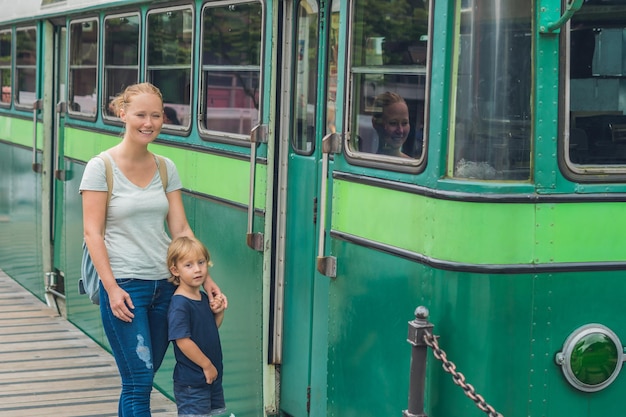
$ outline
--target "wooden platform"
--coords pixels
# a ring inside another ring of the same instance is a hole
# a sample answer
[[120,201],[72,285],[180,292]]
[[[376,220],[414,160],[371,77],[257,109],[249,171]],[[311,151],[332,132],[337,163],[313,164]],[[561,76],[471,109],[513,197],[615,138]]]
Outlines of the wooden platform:
[[[0,416],[14,417],[29,416],[53,416],[66,417],[89,416],[117,416],[117,405],[121,384],[113,357],[87,336],[19,285],[0,270]],[[152,415],[156,417],[176,417],[176,405],[155,389],[152,396]]]

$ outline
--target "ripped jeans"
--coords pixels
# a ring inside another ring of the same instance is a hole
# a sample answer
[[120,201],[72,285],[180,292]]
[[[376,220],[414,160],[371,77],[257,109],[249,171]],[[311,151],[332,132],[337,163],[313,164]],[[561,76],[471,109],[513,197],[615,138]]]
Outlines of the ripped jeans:
[[150,417],[150,396],[153,384],[154,376],[162,362],[168,347],[167,314],[171,298],[176,287],[165,279],[154,281],[135,279],[117,279],[117,283],[129,294],[135,307],[132,311],[135,316],[130,323],[119,320],[112,314],[107,293],[100,283],[100,307],[104,330],[111,347],[122,381],[122,388],[118,408],[118,417]]

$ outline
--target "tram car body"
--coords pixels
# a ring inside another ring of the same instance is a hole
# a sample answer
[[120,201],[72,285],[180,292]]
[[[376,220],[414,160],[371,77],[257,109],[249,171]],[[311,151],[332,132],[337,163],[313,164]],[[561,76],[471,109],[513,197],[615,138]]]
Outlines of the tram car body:
[[[425,364],[412,363],[411,324],[417,306],[424,306],[440,347],[490,407],[505,416],[604,416],[622,413],[626,379],[621,373],[626,325],[623,315],[626,263],[626,98],[626,1],[613,0],[367,0],[161,1],[25,0],[0,2],[0,268],[107,349],[97,307],[77,291],[82,241],[82,207],[78,187],[87,160],[119,141],[123,126],[107,105],[124,86],[146,80],[161,88],[170,121],[150,149],[175,161],[184,186],[184,204],[194,232],[209,247],[214,263],[211,273],[230,300],[222,331],[226,404],[235,416],[395,416],[467,417],[485,414],[443,368],[429,347]],[[403,98],[405,116],[393,120],[376,98],[389,91]],[[171,396],[172,354],[156,375],[156,387]],[[399,130],[400,156],[382,154],[392,129]],[[423,393],[423,411],[408,410],[409,393]],[[411,365],[425,371],[425,385],[410,384]]]

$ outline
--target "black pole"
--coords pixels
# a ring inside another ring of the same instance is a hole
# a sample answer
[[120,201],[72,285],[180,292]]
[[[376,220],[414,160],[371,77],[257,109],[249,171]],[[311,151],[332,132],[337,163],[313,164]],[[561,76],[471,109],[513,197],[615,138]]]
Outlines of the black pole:
[[403,417],[428,417],[424,412],[425,383],[427,352],[428,347],[424,340],[424,336],[428,330],[433,328],[432,324],[428,322],[429,310],[423,306],[419,306],[415,311],[415,320],[409,322],[407,342],[412,345],[412,351],[410,369],[410,379],[408,405],[408,409],[403,411]]

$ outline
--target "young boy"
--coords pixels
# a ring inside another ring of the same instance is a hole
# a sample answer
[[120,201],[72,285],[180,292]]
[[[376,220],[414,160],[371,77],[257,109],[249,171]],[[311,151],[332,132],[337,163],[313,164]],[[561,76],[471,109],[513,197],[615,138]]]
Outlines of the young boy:
[[206,293],[200,290],[208,275],[208,268],[211,264],[208,250],[198,239],[187,237],[179,237],[171,242],[167,256],[167,265],[172,275],[170,281],[178,286],[172,298],[168,312],[169,340],[173,341],[176,361],[174,373],[174,391],[179,417],[188,416],[213,416],[225,412],[225,403],[222,382],[223,367],[222,362],[222,353],[218,330],[224,318],[224,311],[227,307],[227,298],[220,294],[210,302]]

